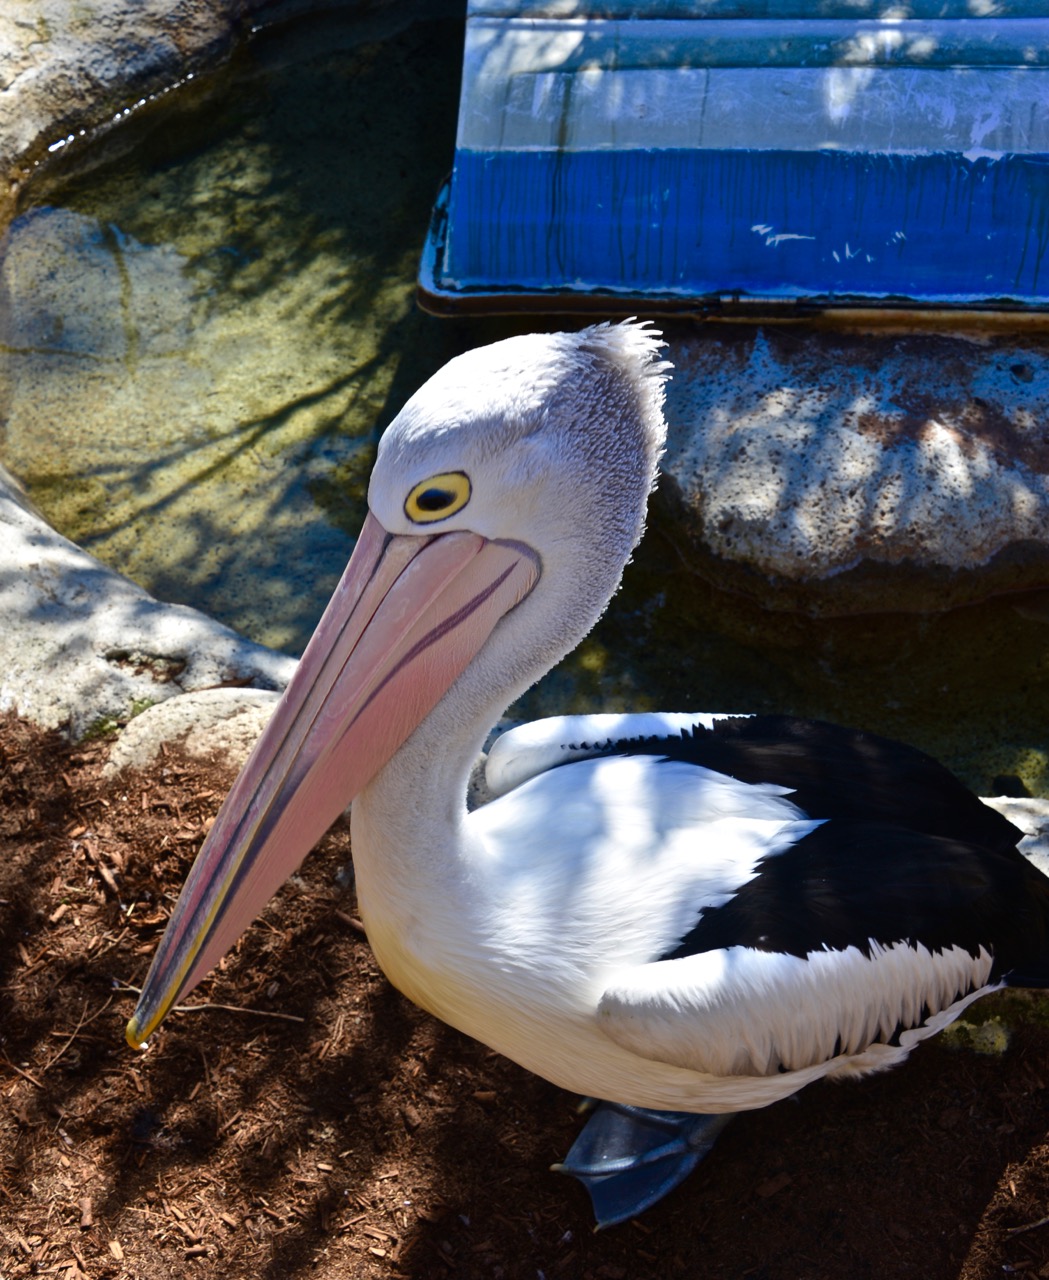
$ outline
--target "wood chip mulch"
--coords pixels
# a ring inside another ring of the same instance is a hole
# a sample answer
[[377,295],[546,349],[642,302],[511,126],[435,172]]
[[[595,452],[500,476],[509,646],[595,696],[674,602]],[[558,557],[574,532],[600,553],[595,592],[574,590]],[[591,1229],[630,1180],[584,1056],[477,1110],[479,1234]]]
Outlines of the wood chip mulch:
[[122,1030],[174,897],[231,778],[222,761],[197,762],[170,751],[147,772],[104,782],[105,743],[75,746],[10,717],[0,720],[0,1278],[266,1280],[459,1280],[665,1280],[862,1280],[866,1277],[973,1280],[1017,1274],[1049,1277],[1049,996],[1007,994],[975,1006],[973,1022],[999,1017],[1012,1035],[1004,1055],[933,1041],[894,1073],[855,1085],[817,1085],[787,1103],[739,1118],[687,1184],[634,1224],[596,1235],[583,1188],[548,1171],[579,1129],[573,1099],[413,1009],[381,977],[356,918],[347,828],[337,826],[214,976],[191,995],[197,1010],[173,1016],[144,1055],[125,1048]]

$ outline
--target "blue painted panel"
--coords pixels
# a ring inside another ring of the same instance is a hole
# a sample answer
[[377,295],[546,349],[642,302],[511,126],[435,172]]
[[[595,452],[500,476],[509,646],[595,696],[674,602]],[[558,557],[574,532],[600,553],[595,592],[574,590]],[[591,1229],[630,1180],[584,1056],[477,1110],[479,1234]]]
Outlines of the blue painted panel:
[[512,290],[612,290],[635,293],[757,297],[898,298],[941,303],[998,300],[1045,305],[1049,300],[1049,157],[1042,155],[981,156],[681,148],[586,151],[457,151],[440,287],[454,291],[505,286]]
[[581,19],[600,17],[626,19],[683,18],[699,20],[726,18],[743,20],[788,19],[801,22],[812,18],[885,19],[1009,19],[1047,16],[1046,0],[908,0],[904,5],[898,0],[468,0],[467,11],[470,17]]
[[457,150],[442,243],[435,238],[423,274],[444,294],[614,291],[632,298],[714,296],[744,299],[896,300],[926,303],[1049,305],[1049,109],[1049,0],[909,0],[905,7],[882,0],[469,0]]

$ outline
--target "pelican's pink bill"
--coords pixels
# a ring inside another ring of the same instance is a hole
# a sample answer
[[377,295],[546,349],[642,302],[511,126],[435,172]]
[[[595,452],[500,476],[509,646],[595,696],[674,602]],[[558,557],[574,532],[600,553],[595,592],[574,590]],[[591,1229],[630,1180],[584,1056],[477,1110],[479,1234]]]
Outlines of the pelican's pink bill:
[[187,879],[152,964],[127,1031],[128,1043],[140,1048],[178,1000],[207,975],[358,792],[377,774],[468,665],[501,618],[532,590],[539,576],[538,558],[524,546],[458,531],[429,537],[392,536],[369,514],[348,566],[287,690],[223,805]]

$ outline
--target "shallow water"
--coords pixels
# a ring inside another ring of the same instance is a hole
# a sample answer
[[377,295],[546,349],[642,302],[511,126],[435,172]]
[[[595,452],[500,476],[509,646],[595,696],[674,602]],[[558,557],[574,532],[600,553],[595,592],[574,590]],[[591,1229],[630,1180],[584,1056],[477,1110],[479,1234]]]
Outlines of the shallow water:
[[38,202],[13,225],[0,278],[7,305],[2,382],[8,384],[1,454],[57,528],[161,597],[193,603],[271,646],[300,650],[352,546],[375,438],[400,401],[453,351],[456,333],[422,317],[413,306],[413,279],[432,198],[452,159],[462,25],[452,21],[418,22],[392,34],[336,17],[253,40],[226,78],[185,84],[122,128],[135,134],[133,152],[68,181],[36,186]]
[[[58,529],[162,598],[192,603],[264,643],[296,653],[304,644],[353,545],[375,440],[406,397],[442,362],[465,347],[503,336],[505,324],[435,321],[413,307],[415,271],[432,200],[453,156],[462,24],[446,18],[386,30],[333,16],[260,35],[219,79],[183,84],[94,147],[100,162],[74,178],[53,174],[33,189],[37,202],[13,226],[0,271],[5,328],[0,333],[0,453]],[[824,716],[905,738],[937,754],[986,795],[998,774],[1018,774],[1032,791],[1049,794],[1049,626],[1003,600],[944,615],[818,620],[769,612],[714,590],[688,573],[658,527],[644,541],[619,596],[591,638],[511,713],[526,716],[573,710],[648,708],[779,711]]]
[[[815,619],[804,615],[768,612],[749,601],[720,592],[688,572],[659,527],[651,529],[626,574],[623,592],[576,656],[571,671],[554,697],[567,708],[592,709],[598,702],[612,709],[659,707],[802,714],[851,724],[919,745],[958,772],[979,794],[996,794],[998,775],[1018,775],[1032,794],[1049,796],[1049,610],[1037,603],[1020,611],[1009,597],[941,614],[894,614]],[[544,701],[549,701],[558,672],[547,678]]]

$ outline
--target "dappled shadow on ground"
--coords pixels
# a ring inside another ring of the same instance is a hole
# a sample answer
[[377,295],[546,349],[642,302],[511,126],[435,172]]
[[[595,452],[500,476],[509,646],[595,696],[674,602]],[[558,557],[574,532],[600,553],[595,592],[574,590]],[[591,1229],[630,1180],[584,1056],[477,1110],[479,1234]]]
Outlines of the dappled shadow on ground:
[[981,1017],[998,1014],[1015,1029],[1004,1057],[928,1044],[902,1070],[858,1086],[817,1086],[788,1103],[739,1118],[689,1183],[635,1224],[595,1236],[582,1188],[547,1171],[577,1130],[573,1099],[417,1012],[381,978],[355,920],[353,889],[341,889],[350,852],[345,826],[336,828],[192,1003],[214,1007],[174,1017],[144,1056],[123,1048],[122,1031],[132,1000],[119,984],[141,982],[167,910],[230,777],[220,761],[202,765],[170,753],[148,772],[108,784],[99,780],[106,744],[74,747],[9,719],[0,732],[0,1067],[0,1271],[9,1280],[40,1274],[156,1280],[173,1276],[278,1278],[583,1277],[628,1280],[673,1276],[786,1280],[879,1276],[977,1280],[1009,1270],[1049,1276],[1049,1026],[1035,997],[983,1002]]

